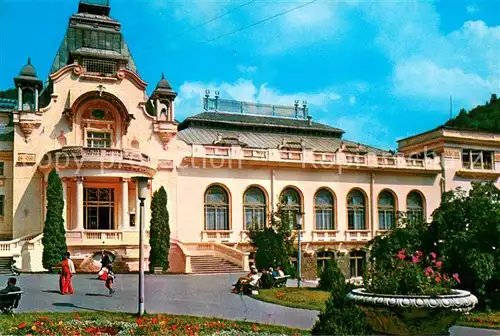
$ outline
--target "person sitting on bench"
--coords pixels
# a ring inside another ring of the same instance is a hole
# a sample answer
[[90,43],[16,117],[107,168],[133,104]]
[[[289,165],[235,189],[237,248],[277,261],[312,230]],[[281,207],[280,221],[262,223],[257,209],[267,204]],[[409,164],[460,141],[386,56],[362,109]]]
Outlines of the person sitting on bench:
[[12,277],[10,277],[7,282],[7,286],[4,289],[0,290],[0,302],[0,307],[3,308],[7,305],[7,306],[11,304],[12,298],[11,298],[7,295],[1,295],[2,294],[7,294],[13,292],[20,292],[21,290],[20,288],[16,286],[17,280],[16,278]]
[[231,291],[236,294],[237,294],[245,290],[249,285],[254,287],[257,283],[259,279],[259,277],[257,269],[254,265],[253,267],[252,265],[250,273],[245,277],[243,277],[239,278],[236,284],[234,284],[235,288]]

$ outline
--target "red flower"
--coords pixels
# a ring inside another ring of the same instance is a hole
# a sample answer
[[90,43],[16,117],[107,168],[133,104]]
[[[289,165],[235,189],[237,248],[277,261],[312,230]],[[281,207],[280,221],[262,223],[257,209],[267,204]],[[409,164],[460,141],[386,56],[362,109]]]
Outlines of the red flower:
[[174,332],[177,328],[177,325],[174,324],[174,326],[173,324],[171,328]]
[[459,277],[458,273],[455,273],[452,275],[453,277],[457,282],[458,283],[460,284],[461,283]]
[[154,323],[154,325],[157,324],[158,320],[156,319],[158,318],[152,317],[151,321],[153,325]]
[[436,277],[435,280],[437,283],[441,282],[441,278],[440,277]]
[[426,277],[427,276],[428,276],[434,273],[433,269],[431,268],[433,267],[427,267],[424,273]]
[[423,255],[423,253],[422,252],[417,250],[416,253],[417,257],[422,257]]
[[436,259],[436,253],[432,252],[431,255],[432,258],[435,259]]
[[443,267],[442,266],[442,261],[436,261],[436,266],[439,268]]
[[418,263],[420,261],[418,256],[413,256],[412,259],[413,264],[414,263]]
[[137,318],[136,323],[140,325],[141,323],[142,325],[143,321],[141,318]]
[[397,257],[401,260],[405,259],[407,257],[403,254],[398,254],[398,256]]
[[24,329],[22,328],[26,327],[27,323],[25,322],[23,322],[19,324],[18,327],[20,329]]
[[80,320],[80,318],[78,314],[75,314],[73,318],[76,320]]

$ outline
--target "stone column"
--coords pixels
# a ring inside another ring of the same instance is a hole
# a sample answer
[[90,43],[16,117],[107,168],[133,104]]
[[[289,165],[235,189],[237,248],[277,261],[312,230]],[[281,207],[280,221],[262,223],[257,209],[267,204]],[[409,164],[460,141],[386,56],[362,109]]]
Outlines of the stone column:
[[119,229],[124,230],[128,230],[129,228],[129,205],[128,186],[129,178],[122,178],[121,180],[122,196],[122,221]]
[[65,230],[68,230],[69,224],[68,226],[67,219],[67,207],[68,203],[67,198],[67,180],[66,178],[62,178],[61,180],[62,184],[63,202],[63,209],[62,218],[63,216]]
[[83,177],[79,176],[78,175],[76,182],[76,202],[75,207],[76,205],[76,230],[83,230],[84,228],[84,221],[83,196],[84,190],[83,181]]
[[38,98],[39,98],[38,95],[38,88],[35,88],[34,101],[34,109],[36,113],[38,110],[38,104],[39,106],[38,101],[39,103]]
[[22,88],[20,87],[18,87],[18,111],[22,111]]

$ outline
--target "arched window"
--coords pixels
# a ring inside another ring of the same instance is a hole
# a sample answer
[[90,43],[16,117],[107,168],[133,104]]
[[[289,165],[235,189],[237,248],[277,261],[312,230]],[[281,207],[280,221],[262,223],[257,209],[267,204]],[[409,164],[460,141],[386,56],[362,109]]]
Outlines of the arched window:
[[396,216],[395,207],[395,201],[394,197],[392,193],[386,190],[387,191],[382,191],[379,195],[378,202],[379,230],[392,230],[395,226],[395,220]]
[[205,197],[205,230],[229,230],[229,198],[227,192],[222,187],[218,186],[213,186],[206,190]]
[[350,276],[353,277],[362,277],[364,272],[366,261],[366,253],[363,251],[353,251],[351,252],[350,253]]
[[316,194],[314,200],[315,220],[316,230],[334,230],[334,202],[332,193],[326,189],[320,189]]
[[408,194],[407,199],[407,219],[410,221],[422,221],[424,218],[424,212],[423,201],[422,197],[418,192],[414,191],[413,191]]
[[329,259],[330,260],[334,260],[335,258],[335,254],[333,251],[323,250],[318,250],[317,253],[317,267],[318,275],[320,275],[324,270]]
[[366,211],[365,198],[361,191],[357,190],[352,190],[348,195],[348,200],[347,204],[348,210],[348,230],[366,230]]
[[244,195],[244,213],[245,219],[244,228],[245,230],[254,229],[260,230],[265,227],[266,219],[266,198],[263,191],[257,187],[251,187],[247,189]]
[[289,221],[292,228],[295,228],[297,221],[297,215],[301,210],[301,199],[299,194],[294,188],[288,188],[283,191],[281,195],[281,199],[283,210],[289,217]]

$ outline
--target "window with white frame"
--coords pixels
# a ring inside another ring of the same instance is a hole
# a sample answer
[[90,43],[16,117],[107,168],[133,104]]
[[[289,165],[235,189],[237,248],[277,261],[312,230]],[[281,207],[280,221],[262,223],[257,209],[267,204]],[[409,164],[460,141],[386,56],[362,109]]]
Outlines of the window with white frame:
[[111,148],[112,138],[112,133],[110,132],[97,131],[93,130],[88,130],[87,133],[87,147],[94,148]]
[[251,187],[244,193],[244,200],[245,230],[248,230],[252,229],[256,230],[260,230],[264,229],[266,221],[266,200],[265,196],[263,192],[260,188],[256,187]]
[[281,201],[284,213],[288,216],[289,220],[290,226],[293,230],[297,225],[297,215],[301,210],[301,198],[299,194],[294,188],[288,188],[282,191],[281,197]]
[[494,165],[494,151],[488,151],[472,149],[462,149],[462,166],[467,169],[480,169],[489,170],[493,169]]
[[221,187],[216,185],[210,187],[205,194],[205,230],[229,230],[229,198],[227,192]]
[[361,191],[357,190],[352,190],[348,195],[347,203],[348,213],[348,230],[366,230],[366,213],[365,198]]
[[334,204],[333,197],[330,191],[326,189],[320,189],[316,194],[314,200],[315,220],[316,230],[334,230]]
[[379,227],[380,230],[390,230],[394,228],[395,220],[396,216],[395,207],[395,202],[393,194],[386,190],[379,193],[378,205]]

